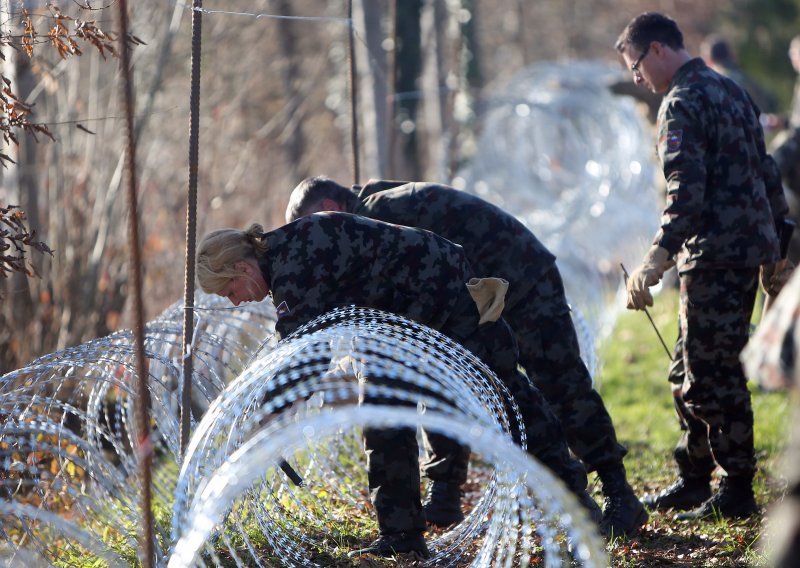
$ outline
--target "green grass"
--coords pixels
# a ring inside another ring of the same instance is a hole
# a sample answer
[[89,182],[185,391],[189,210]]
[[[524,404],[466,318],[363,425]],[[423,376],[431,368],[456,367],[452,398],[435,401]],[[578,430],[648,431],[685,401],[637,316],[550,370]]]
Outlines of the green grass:
[[[676,471],[672,453],[680,434],[667,376],[669,360],[645,314],[640,312],[625,312],[620,318],[612,336],[606,340],[601,350],[603,368],[596,384],[613,419],[618,437],[629,450],[625,460],[630,482],[640,494],[658,491],[674,480]],[[766,566],[766,560],[757,543],[763,529],[761,517],[732,523],[722,520],[687,523],[673,521],[670,513],[655,513],[643,533],[630,541],[612,543],[609,547],[613,566]],[[780,477],[780,463],[789,417],[789,401],[786,393],[766,393],[751,384],[755,421],[755,444],[759,470],[755,480],[756,498],[763,508],[781,498],[783,487]],[[666,290],[658,295],[650,314],[669,347],[677,334],[677,291]]]

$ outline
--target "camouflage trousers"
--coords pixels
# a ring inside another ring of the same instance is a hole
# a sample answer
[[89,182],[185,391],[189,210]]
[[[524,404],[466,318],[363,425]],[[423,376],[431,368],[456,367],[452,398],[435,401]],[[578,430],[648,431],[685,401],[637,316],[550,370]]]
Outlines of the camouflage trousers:
[[576,332],[566,299],[562,280],[558,268],[554,265],[535,282],[515,284],[522,289],[510,293],[503,315],[514,331],[520,352],[520,364],[545,397],[559,420],[571,450],[582,460],[588,471],[620,467],[627,449],[618,443],[613,423],[598,392],[593,388],[591,376],[582,359]]
[[[442,332],[463,345],[488,365],[509,390],[520,410],[527,439],[528,451],[548,467],[576,494],[585,491],[587,483],[586,471],[580,463],[570,455],[566,441],[558,421],[543,396],[517,368],[517,351],[512,332],[504,320],[477,326],[478,316],[473,300],[465,293]],[[371,429],[365,432],[365,444],[369,458],[369,481],[371,498],[375,508],[382,533],[419,530],[426,525],[419,503],[420,498],[417,444],[414,429]],[[424,437],[427,453],[422,468],[423,473],[432,480],[462,483],[466,480],[469,461],[469,448],[445,436],[429,433]],[[515,440],[519,440],[519,432],[512,432]]]
[[758,284],[758,269],[732,270],[728,269],[714,270],[696,269],[680,274],[679,337],[675,344],[674,361],[668,374],[682,434],[673,454],[682,477],[707,477],[719,464],[728,475],[752,479],[756,469],[753,441],[753,414],[750,394],[739,354],[747,342]]
[[368,462],[368,479],[371,501],[375,509],[380,533],[387,534],[402,532],[421,532],[425,530],[426,524],[421,502],[419,452],[415,429],[408,428],[382,429],[364,428],[364,441]]

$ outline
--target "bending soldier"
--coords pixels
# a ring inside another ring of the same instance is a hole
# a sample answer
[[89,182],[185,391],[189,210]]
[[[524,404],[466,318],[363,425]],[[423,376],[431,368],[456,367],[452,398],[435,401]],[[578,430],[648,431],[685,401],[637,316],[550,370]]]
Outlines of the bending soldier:
[[[559,419],[571,449],[582,460],[588,471],[598,471],[606,498],[601,528],[606,535],[633,535],[647,520],[647,514],[626,479],[623,457],[627,451],[617,440],[613,424],[600,396],[593,387],[591,376],[580,356],[578,341],[555,258],[522,222],[499,208],[473,195],[440,184],[372,181],[361,187],[346,188],[325,177],[313,177],[303,181],[293,190],[286,213],[287,222],[317,211],[344,211],[387,222],[426,229],[462,246],[476,276],[497,276],[510,282],[503,316],[513,329],[520,353],[520,363],[529,377],[542,392]],[[460,515],[460,486],[466,480],[469,452],[449,449],[439,456],[435,450],[423,470],[434,483],[425,508],[428,521],[438,525],[447,525]],[[440,440],[435,440],[444,448],[449,447]]]
[[[204,291],[229,298],[234,305],[247,301],[259,301],[271,294],[274,304],[285,306],[275,327],[282,338],[310,320],[339,306],[356,305],[395,313],[438,330],[467,348],[489,365],[509,389],[521,409],[529,450],[569,486],[588,509],[599,509],[586,491],[587,476],[581,464],[570,456],[560,425],[540,393],[517,369],[516,348],[510,330],[502,318],[481,325],[479,311],[465,284],[473,275],[461,248],[430,232],[380,222],[342,213],[313,214],[265,234],[257,224],[246,231],[223,229],[209,233],[202,239],[197,257],[198,282]],[[381,535],[370,547],[357,552],[389,556],[403,551],[429,555],[423,536],[426,524],[421,502],[418,452],[414,429],[367,429],[364,440],[369,458],[369,485]]]

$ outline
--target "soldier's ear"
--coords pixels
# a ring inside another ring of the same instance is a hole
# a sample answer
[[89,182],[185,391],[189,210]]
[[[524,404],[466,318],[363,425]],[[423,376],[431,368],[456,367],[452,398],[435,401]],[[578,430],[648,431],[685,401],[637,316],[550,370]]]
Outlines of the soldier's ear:
[[322,209],[324,211],[335,211],[339,212],[344,211],[340,204],[336,201],[332,199],[328,198],[324,198],[321,203]]
[[246,274],[249,274],[252,267],[248,262],[244,260],[240,260],[233,265],[233,268],[237,271],[242,272]]
[[650,45],[650,49],[656,57],[660,57],[664,54],[666,49],[672,49],[662,43],[657,41],[653,41]]

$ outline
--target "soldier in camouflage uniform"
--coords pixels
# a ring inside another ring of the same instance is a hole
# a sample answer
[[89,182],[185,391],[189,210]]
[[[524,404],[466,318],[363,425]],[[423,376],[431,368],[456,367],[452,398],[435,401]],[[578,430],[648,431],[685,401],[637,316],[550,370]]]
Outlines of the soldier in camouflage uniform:
[[[577,338],[554,255],[516,218],[474,195],[440,184],[391,181],[370,181],[365,186],[343,187],[328,177],[307,178],[293,190],[286,213],[287,222],[316,211],[327,210],[344,211],[387,222],[426,229],[462,246],[476,276],[498,276],[510,282],[503,316],[514,332],[520,352],[520,363],[556,413],[572,450],[590,471],[596,470],[602,481],[606,499],[601,528],[606,535],[633,534],[647,521],[647,514],[626,479],[623,458],[627,450],[618,443],[611,419],[580,355]],[[436,437],[428,450],[429,460],[423,466],[424,473],[433,481],[425,508],[428,522],[443,527],[460,518],[460,487],[466,480],[470,452]]]
[[[677,515],[684,520],[704,518],[717,513],[725,517],[745,517],[759,511],[751,488],[756,466],[753,444],[753,417],[750,395],[738,356],[748,339],[749,327],[761,269],[761,284],[773,295],[784,276],[784,262],[779,260],[778,230],[787,211],[777,167],[767,152],[755,104],[739,85],[708,68],[701,58],[692,58],[684,48],[682,34],[673,20],[658,13],[645,13],[631,20],[615,46],[633,72],[635,81],[664,96],[658,115],[658,154],[668,186],[661,227],[642,263],[628,280],[628,309],[643,309],[654,302],[648,288],[658,282],[676,254],[680,285],[679,336],[670,377],[683,434],[675,452],[680,479],[661,493],[644,498],[651,509],[674,508],[693,510]],[[711,494],[711,473],[719,465],[726,473],[716,493]]]
[[[308,216],[265,234],[257,224],[246,231],[223,229],[206,235],[200,245],[197,260],[198,282],[204,291],[227,297],[236,305],[244,301],[260,301],[270,294],[280,314],[275,328],[283,338],[312,319],[338,306],[357,305],[396,313],[437,330],[465,346],[491,367],[513,394],[522,414],[529,452],[543,462],[571,488],[587,508],[599,509],[586,491],[587,475],[580,463],[570,456],[562,430],[540,392],[517,369],[517,351],[510,329],[501,317],[480,325],[480,313],[465,284],[473,277],[462,248],[432,233],[341,213],[325,213]],[[413,551],[428,555],[423,535],[426,525],[421,503],[418,452],[414,429],[366,430],[365,443],[369,458],[369,484],[382,536],[371,546],[359,552],[386,555]]]

